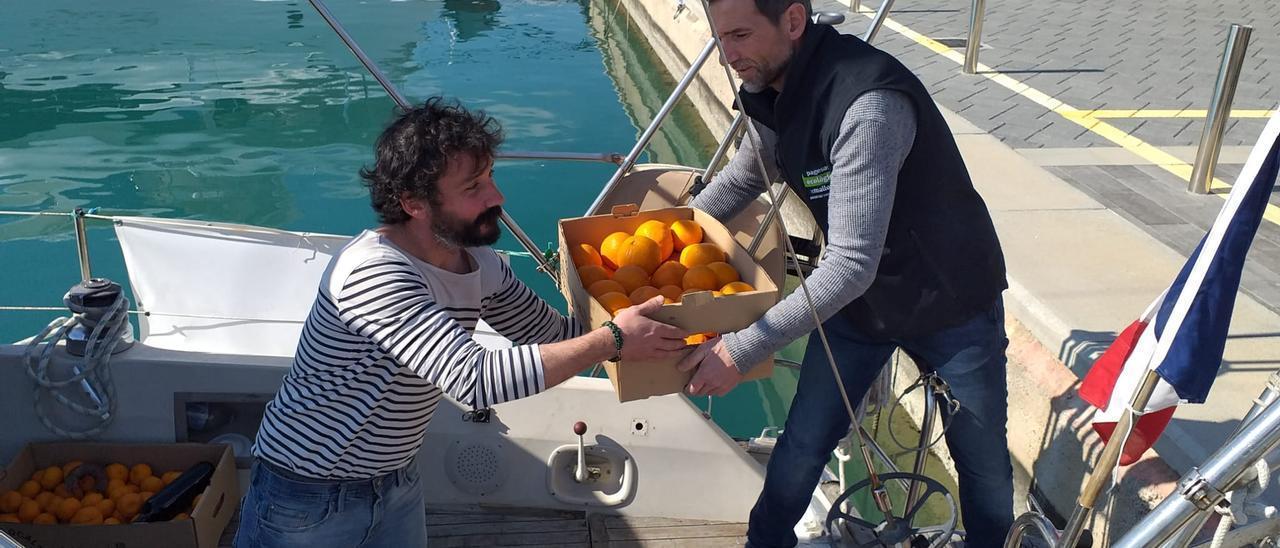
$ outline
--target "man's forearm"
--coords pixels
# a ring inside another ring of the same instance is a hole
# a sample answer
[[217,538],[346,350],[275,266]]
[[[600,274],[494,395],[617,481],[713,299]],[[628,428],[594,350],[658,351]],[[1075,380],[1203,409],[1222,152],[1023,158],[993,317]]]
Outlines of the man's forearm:
[[614,357],[616,351],[612,331],[602,326],[582,336],[559,342],[539,345],[543,363],[545,383],[548,388],[562,382],[595,364]]

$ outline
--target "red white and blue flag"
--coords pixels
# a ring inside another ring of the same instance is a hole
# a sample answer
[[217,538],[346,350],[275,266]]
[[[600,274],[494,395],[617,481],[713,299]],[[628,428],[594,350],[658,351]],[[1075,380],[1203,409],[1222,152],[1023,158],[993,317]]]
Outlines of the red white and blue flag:
[[1219,369],[1246,255],[1265,212],[1280,168],[1280,113],[1273,115],[1257,142],[1218,217],[1167,290],[1154,301],[1137,320],[1126,328],[1087,373],[1080,389],[1081,398],[1099,409],[1092,426],[1108,442],[1121,414],[1130,406],[1133,394],[1148,370],[1154,369],[1162,379],[1142,413],[1122,450],[1120,465],[1132,464],[1153,444],[1169,422],[1179,401],[1203,404]]

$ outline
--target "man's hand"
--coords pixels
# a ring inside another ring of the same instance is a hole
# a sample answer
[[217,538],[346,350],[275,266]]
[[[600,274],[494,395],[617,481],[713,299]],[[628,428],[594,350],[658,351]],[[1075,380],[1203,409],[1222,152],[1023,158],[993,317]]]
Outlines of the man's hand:
[[733,359],[726,349],[722,338],[718,337],[713,340],[702,344],[677,364],[677,368],[684,373],[696,367],[698,369],[686,390],[691,395],[706,395],[723,396],[737,386],[743,379],[743,374],[739,372]]
[[648,316],[657,312],[665,301],[661,295],[635,306],[628,307],[619,312],[613,320],[623,334],[622,358],[626,360],[643,361],[674,358],[687,350],[684,338],[689,334],[682,329],[650,319]]

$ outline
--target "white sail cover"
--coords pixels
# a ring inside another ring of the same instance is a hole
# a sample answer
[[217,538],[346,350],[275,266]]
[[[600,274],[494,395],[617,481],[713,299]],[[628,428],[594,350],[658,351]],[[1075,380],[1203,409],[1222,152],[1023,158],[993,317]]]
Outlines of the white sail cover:
[[[141,311],[139,340],[148,346],[194,352],[292,357],[303,325],[316,296],[320,280],[331,259],[351,238],[347,236],[294,232],[244,225],[134,217],[115,217],[115,224],[137,307]],[[490,346],[510,345],[484,324],[477,326],[477,341]]]

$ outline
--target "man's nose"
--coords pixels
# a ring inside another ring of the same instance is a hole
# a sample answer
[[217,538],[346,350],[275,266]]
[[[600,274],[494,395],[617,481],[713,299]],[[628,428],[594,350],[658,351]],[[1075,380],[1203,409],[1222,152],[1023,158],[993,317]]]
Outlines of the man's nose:
[[492,190],[485,206],[489,208],[497,206],[502,206],[505,202],[505,198],[495,181],[492,185]]

